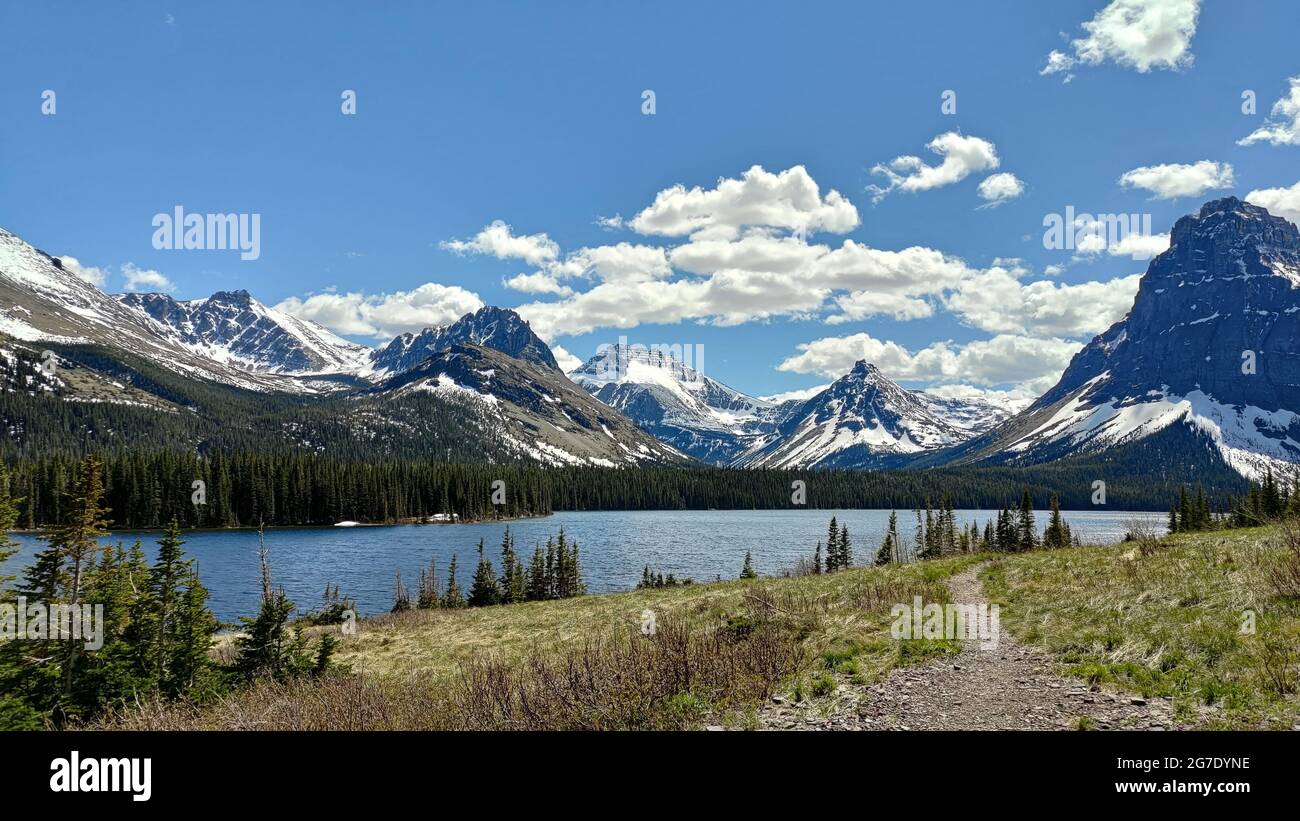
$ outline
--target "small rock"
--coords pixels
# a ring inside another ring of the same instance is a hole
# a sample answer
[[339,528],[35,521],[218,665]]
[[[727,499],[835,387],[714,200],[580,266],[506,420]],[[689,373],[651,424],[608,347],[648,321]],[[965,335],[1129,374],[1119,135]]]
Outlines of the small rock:
[[1137,706],[1143,706],[1147,704],[1147,702],[1145,699],[1137,697],[1133,697],[1129,699],[1129,704]]
[[726,729],[720,725],[707,725],[705,729],[708,731],[723,731]]

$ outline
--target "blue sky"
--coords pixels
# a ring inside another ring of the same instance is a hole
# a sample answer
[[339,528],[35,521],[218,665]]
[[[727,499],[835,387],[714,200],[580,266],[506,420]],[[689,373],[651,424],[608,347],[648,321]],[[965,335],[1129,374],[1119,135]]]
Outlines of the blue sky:
[[[703,345],[705,373],[756,395],[822,385],[865,356],[908,385],[1025,396],[1048,387],[1075,349],[1125,311],[1146,262],[1122,251],[1159,249],[1159,238],[1083,250],[1043,248],[1044,218],[1053,213],[1148,213],[1157,236],[1208,199],[1234,193],[1300,219],[1300,148],[1290,99],[1300,104],[1300,8],[1294,2],[1202,3],[1189,0],[1051,3],[337,3],[6,3],[0,17],[6,40],[0,60],[0,225],[51,253],[72,257],[108,290],[165,288],[180,299],[238,288],[369,344],[483,303],[518,307],[554,346],[585,359],[603,342]],[[152,218],[179,205],[187,211],[260,214],[260,256],[246,261],[230,250],[155,250]],[[356,91],[356,114],[341,113],[341,92]],[[43,91],[55,91],[55,114],[42,114]],[[1256,113],[1242,113],[1243,90],[1255,92]],[[655,113],[643,114],[643,90],[654,91]],[[947,90],[955,92],[955,114],[941,108]]]

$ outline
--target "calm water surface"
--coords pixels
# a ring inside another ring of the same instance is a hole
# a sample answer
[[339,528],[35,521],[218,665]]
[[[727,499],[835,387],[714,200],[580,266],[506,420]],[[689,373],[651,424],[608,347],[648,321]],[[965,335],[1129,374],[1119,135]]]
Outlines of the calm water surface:
[[[848,526],[857,563],[871,560],[887,528],[889,510],[783,511],[562,512],[547,517],[507,523],[516,537],[516,549],[526,561],[535,545],[564,528],[566,535],[580,544],[583,574],[591,593],[633,589],[644,565],[701,581],[737,577],[748,549],[760,574],[777,575],[813,553],[816,542],[824,539],[831,514]],[[485,539],[487,555],[499,569],[499,548],[505,523],[285,529],[266,532],[274,579],[303,611],[317,607],[326,584],[339,584],[364,615],[385,612],[391,607],[396,569],[414,595],[419,571],[436,557],[442,582],[453,553],[458,557],[458,582],[467,590],[473,573],[478,540]],[[210,606],[221,621],[232,622],[239,616],[255,614],[260,591],[255,531],[206,531],[186,533],[185,551],[198,561],[201,578],[211,593]],[[1119,542],[1133,519],[1144,519],[1163,533],[1165,515],[1151,513],[1066,511],[1063,518],[1089,543]],[[3,570],[8,575],[18,574],[41,543],[31,536],[16,536],[23,546]],[[156,553],[157,533],[120,532],[113,537],[129,543],[141,538],[151,562]],[[995,511],[956,511],[959,523],[984,522],[997,515]],[[911,512],[899,511],[899,528],[906,538],[914,531],[915,519]],[[1047,512],[1035,514],[1040,531],[1047,525]]]

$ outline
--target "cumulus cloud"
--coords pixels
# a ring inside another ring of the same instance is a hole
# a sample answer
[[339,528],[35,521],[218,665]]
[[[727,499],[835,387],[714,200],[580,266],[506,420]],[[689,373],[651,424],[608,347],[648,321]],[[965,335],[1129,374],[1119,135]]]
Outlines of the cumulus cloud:
[[1180,197],[1199,197],[1207,191],[1232,187],[1235,183],[1233,167],[1229,164],[1204,160],[1191,164],[1163,164],[1136,168],[1125,173],[1118,180],[1123,188],[1136,188],[1151,191],[1154,199],[1174,199]]
[[915,352],[893,341],[878,340],[865,332],[841,337],[827,337],[798,345],[798,353],[778,364],[778,370],[837,378],[850,370],[859,359],[876,365],[889,377],[896,380],[984,386],[1013,385],[1023,392],[1041,392],[1051,386],[1083,343],[1051,338],[1045,339],[1006,334],[958,345],[942,340]]
[[988,332],[1067,338],[1089,338],[1105,330],[1125,315],[1132,306],[1141,276],[1136,274],[1104,282],[1094,281],[1072,285],[1049,280],[1021,282],[1024,270],[995,267],[966,278],[946,300],[946,305],[967,324]]
[[1254,205],[1264,208],[1274,215],[1282,217],[1300,226],[1300,181],[1295,184],[1289,187],[1282,187],[1253,190],[1246,195],[1245,200]]
[[109,273],[107,269],[91,266],[82,265],[77,258],[69,256],[60,256],[59,259],[64,269],[86,282],[102,289],[107,284]]
[[662,236],[681,236],[699,234],[726,239],[733,238],[743,226],[760,226],[797,231],[830,231],[839,235],[858,227],[858,209],[838,191],[830,190],[825,196],[802,164],[773,175],[756,164],[737,179],[720,179],[714,188],[686,187],[679,184],[658,193],[653,202],[627,224],[639,234]]
[[124,290],[128,292],[170,292],[175,290],[175,286],[166,276],[155,270],[149,269],[142,269],[129,262],[121,266],[121,271],[125,279]]
[[1076,65],[1097,66],[1108,60],[1145,74],[1154,68],[1179,70],[1192,64],[1191,41],[1195,33],[1200,4],[1199,0],[1114,0],[1088,21],[1081,24],[1086,35],[1071,41],[1072,55],[1055,49],[1050,53],[1040,75],[1064,74],[1066,82],[1071,79]]
[[426,283],[412,290],[372,295],[357,293],[317,293],[304,298],[291,297],[276,305],[276,309],[317,323],[339,334],[370,337],[385,340],[404,332],[418,332],[424,328],[445,325],[483,306],[483,302],[477,295],[458,286],[446,286],[435,283]]
[[511,289],[530,294],[553,294],[561,296],[569,296],[573,294],[573,289],[561,284],[552,275],[541,272],[537,272],[529,274],[519,274],[506,280],[504,284]]
[[448,240],[440,243],[441,248],[460,254],[480,254],[493,256],[499,259],[521,259],[531,265],[539,265],[556,258],[559,254],[559,246],[544,233],[529,235],[514,235],[512,227],[498,219],[485,227],[469,240]]
[[987,203],[980,208],[995,207],[1022,195],[1024,191],[1024,183],[1012,173],[1003,172],[991,175],[983,180],[978,186],[977,193]]
[[583,360],[568,351],[564,347],[556,345],[551,348],[552,353],[562,371],[568,373],[578,368],[583,364]]
[[1169,234],[1142,233],[1151,229],[1149,219],[1138,220],[1138,215],[1115,214],[1096,216],[1084,214],[1075,218],[1072,228],[1074,232],[1075,260],[1091,260],[1103,253],[1113,256],[1125,256],[1138,261],[1149,259],[1167,250],[1170,244]]
[[860,223],[856,207],[838,192],[832,189],[823,197],[817,184],[802,165],[774,174],[756,165],[743,173],[740,179],[720,179],[715,187],[707,190],[698,186],[688,189],[680,184],[659,192],[652,204],[637,214],[629,223],[632,229],[644,235],[681,236],[707,232],[706,236],[733,238],[742,226],[758,226],[810,232],[823,231],[842,233],[853,229]]
[[623,242],[613,245],[580,248],[546,268],[547,272],[557,277],[576,277],[595,278],[605,282],[637,282],[664,278],[671,275],[672,271],[665,249],[659,247]]
[[759,397],[774,404],[794,400],[804,401],[813,397],[830,387],[830,383],[826,383],[803,389],[793,390]]
[[927,144],[926,148],[943,159],[938,165],[927,165],[920,157],[909,155],[898,156],[886,164],[876,164],[871,172],[885,176],[889,181],[887,186],[867,186],[877,203],[895,189],[907,192],[923,191],[956,183],[973,173],[997,168],[1000,163],[994,144],[978,137],[968,137],[956,132],[947,132],[936,137]]
[[1266,142],[1276,146],[1285,145],[1300,146],[1300,75],[1289,79],[1290,88],[1288,94],[1275,102],[1264,125],[1254,131],[1246,137],[1238,141],[1239,145],[1247,146],[1260,142]]

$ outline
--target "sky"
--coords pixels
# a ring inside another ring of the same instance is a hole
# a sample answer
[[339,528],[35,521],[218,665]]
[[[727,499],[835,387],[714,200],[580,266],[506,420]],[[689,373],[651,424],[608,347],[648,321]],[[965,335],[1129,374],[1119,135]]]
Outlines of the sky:
[[[0,2],[0,224],[110,291],[164,291],[181,300],[244,287],[261,300],[372,346],[488,304],[516,308],[570,366],[612,343],[676,346],[709,376],[757,396],[824,386],[864,357],[907,386],[1008,401],[1046,391],[1084,342],[1125,315],[1150,256],[1165,248],[1172,223],[1210,199],[1233,194],[1300,222],[1300,6],[1290,0],[1244,4],[1190,0],[951,3],[802,2],[294,3]],[[236,214],[258,226],[256,254],[228,249],[160,247],[158,216]],[[1088,216],[1135,215],[1100,233]]]

